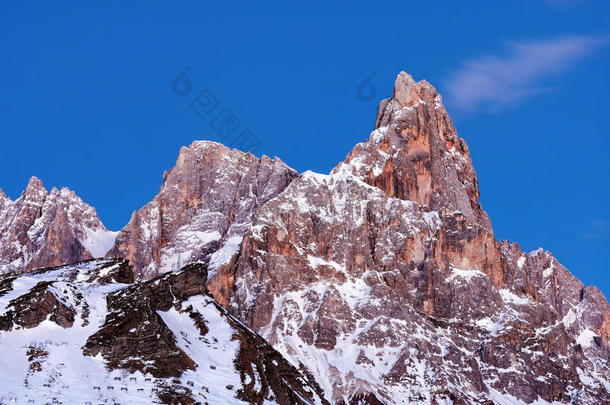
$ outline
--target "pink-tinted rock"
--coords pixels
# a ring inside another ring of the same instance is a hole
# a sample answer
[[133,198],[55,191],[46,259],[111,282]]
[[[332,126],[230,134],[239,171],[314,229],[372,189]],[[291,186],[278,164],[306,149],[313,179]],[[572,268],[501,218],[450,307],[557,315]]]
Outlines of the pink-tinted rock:
[[249,153],[244,153],[213,142],[194,142],[191,146],[182,148],[175,166],[164,177],[163,184],[157,196],[141,210],[134,212],[129,223],[119,234],[109,256],[127,258],[134,266],[139,277],[146,279],[167,271],[174,271],[186,264],[210,258],[213,253],[218,252],[210,261],[213,271],[237,253],[244,233],[249,229],[252,218],[261,205],[281,192],[298,174],[280,160],[266,157],[259,158]]
[[53,188],[49,193],[38,178],[32,177],[22,195],[16,201],[11,201],[1,192],[0,197],[0,273],[29,270],[43,267],[60,265],[103,256],[110,248],[114,239],[114,234],[106,229],[98,217],[95,209],[85,203],[73,192],[66,188],[60,190]]

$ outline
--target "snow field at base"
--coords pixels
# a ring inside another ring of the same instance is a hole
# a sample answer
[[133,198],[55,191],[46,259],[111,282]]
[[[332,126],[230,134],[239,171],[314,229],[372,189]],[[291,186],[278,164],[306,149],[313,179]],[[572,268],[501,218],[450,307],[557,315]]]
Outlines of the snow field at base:
[[[0,298],[0,315],[8,311],[10,301],[28,293],[38,282],[55,281],[48,289],[63,303],[77,311],[73,326],[66,329],[47,319],[32,329],[16,328],[8,332],[0,331],[0,371],[0,403],[50,403],[55,400],[72,404],[118,403],[123,404],[148,404],[158,402],[157,394],[165,383],[170,384],[173,379],[158,379],[138,371],[131,373],[125,370],[107,370],[105,361],[101,355],[93,357],[83,355],[82,349],[88,338],[104,324],[107,313],[106,296],[127,286],[119,283],[104,285],[86,282],[89,278],[89,271],[99,269],[107,260],[98,260],[38,274],[25,274],[13,281],[12,290]],[[183,303],[201,314],[210,332],[203,337],[187,313],[181,313],[173,308],[166,312],[157,312],[175,336],[178,346],[197,363],[197,370],[187,370],[180,378],[181,386],[191,389],[194,400],[216,404],[230,404],[241,403],[235,397],[237,390],[242,387],[239,373],[234,366],[234,361],[240,346],[239,340],[233,338],[235,331],[209,296],[196,296]],[[76,305],[78,292],[82,294],[89,307],[88,325],[83,327],[82,305]],[[75,270],[79,271],[74,282],[70,283],[61,280]],[[96,273],[102,278],[117,266],[111,266]]]
[[[96,403],[105,399],[113,400],[119,403],[151,403],[150,388],[147,394],[137,392],[136,388],[130,385],[127,392],[120,390],[126,383],[118,384],[113,378],[123,375],[119,372],[107,372],[103,358],[99,356],[95,358],[84,356],[81,349],[91,334],[95,333],[104,322],[107,312],[105,295],[126,286],[122,284],[114,284],[102,286],[79,284],[78,280],[74,283],[56,282],[58,286],[69,284],[83,294],[89,306],[89,324],[83,328],[82,313],[77,312],[73,326],[65,329],[47,319],[34,328],[28,329],[14,329],[10,332],[0,331],[0,345],[2,352],[0,359],[0,370],[11,370],[0,375],[0,403],[7,403],[14,400],[18,403],[51,403],[55,397],[66,403],[83,404],[88,402]],[[39,282],[55,280],[63,269],[36,275],[23,275],[13,283],[13,291],[0,298],[0,307],[5,311],[9,301],[26,293]],[[59,299],[67,304],[75,300],[70,288],[67,294],[58,294],[64,288],[49,288]],[[27,351],[34,349],[44,354],[29,361]],[[81,270],[85,271],[95,267],[95,262],[82,264]],[[141,381],[145,378],[138,373],[133,375]],[[36,371],[35,362],[39,362],[41,371]],[[112,393],[107,390],[107,386],[114,386]],[[77,306],[73,306],[78,312],[82,309]]]

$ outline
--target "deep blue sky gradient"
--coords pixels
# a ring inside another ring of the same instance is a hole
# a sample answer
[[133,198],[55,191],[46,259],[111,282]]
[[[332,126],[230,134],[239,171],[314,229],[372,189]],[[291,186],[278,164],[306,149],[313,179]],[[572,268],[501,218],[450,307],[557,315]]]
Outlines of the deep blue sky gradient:
[[[328,173],[357,143],[366,140],[372,128],[379,99],[390,96],[395,75],[403,69],[419,80],[425,78],[446,95],[453,76],[471,59],[505,55],[508,42],[542,41],[567,35],[597,37],[610,35],[610,3],[603,1],[558,0],[501,2],[426,2],[404,1],[368,2],[310,2],[287,5],[283,2],[141,1],[80,2],[0,0],[0,188],[16,199],[32,174],[41,178],[47,188],[68,186],[94,207],[108,228],[117,230],[124,226],[132,213],[153,198],[159,189],[163,171],[174,165],[180,147],[198,139],[224,140],[209,126],[211,119],[203,119],[189,108],[189,97],[179,97],[171,91],[171,81],[188,65],[194,92],[208,88],[219,101],[219,108],[229,108],[263,143],[258,155],[279,156],[294,169]],[[536,83],[545,91],[501,108],[465,111],[445,96],[446,104],[460,135],[467,140],[480,182],[482,204],[490,215],[497,238],[518,241],[526,252],[542,246],[587,284],[595,284],[610,296],[610,214],[609,209],[610,55],[608,46],[600,46],[561,71]],[[363,101],[356,96],[357,86],[374,71],[375,101]]]

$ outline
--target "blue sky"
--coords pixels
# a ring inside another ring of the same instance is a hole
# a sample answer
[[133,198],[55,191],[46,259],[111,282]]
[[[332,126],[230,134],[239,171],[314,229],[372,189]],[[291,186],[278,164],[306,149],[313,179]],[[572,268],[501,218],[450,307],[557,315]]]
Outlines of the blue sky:
[[[25,2],[0,0],[0,188],[16,199],[32,174],[41,178],[47,187],[69,186],[94,207],[109,229],[119,230],[135,211],[155,196],[164,171],[173,166],[180,147],[200,138],[228,142],[211,127],[213,116],[200,116],[189,107],[191,97],[174,94],[171,81],[188,66],[193,95],[207,89],[217,103],[217,111],[227,109],[241,122],[237,133],[247,129],[262,142],[257,154],[278,156],[295,169],[329,172],[357,143],[366,139],[373,126],[378,100],[390,95],[395,75],[403,69],[419,80],[425,78],[440,90],[460,135],[468,142],[481,187],[481,202],[490,215],[497,238],[517,241],[526,252],[542,246],[587,284],[595,284],[610,296],[609,136],[610,132],[610,5],[607,1],[563,0],[496,2],[466,1],[458,2],[309,2],[300,4],[202,1],[156,2],[123,1],[70,3],[61,1]],[[368,78],[375,93],[359,93],[357,88]]]

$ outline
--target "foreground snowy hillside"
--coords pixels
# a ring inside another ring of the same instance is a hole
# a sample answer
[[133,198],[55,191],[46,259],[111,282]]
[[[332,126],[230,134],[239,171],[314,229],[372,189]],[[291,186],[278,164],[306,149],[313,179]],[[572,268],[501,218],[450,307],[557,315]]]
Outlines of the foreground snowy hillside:
[[145,283],[133,284],[133,271],[127,261],[100,259],[67,266],[0,278],[0,403],[115,403],[130,404],[167,403],[202,403],[217,404],[240,403],[319,404],[326,403],[318,394],[316,388],[262,339],[226,313],[207,293],[205,282],[207,275],[205,264],[195,264]]

